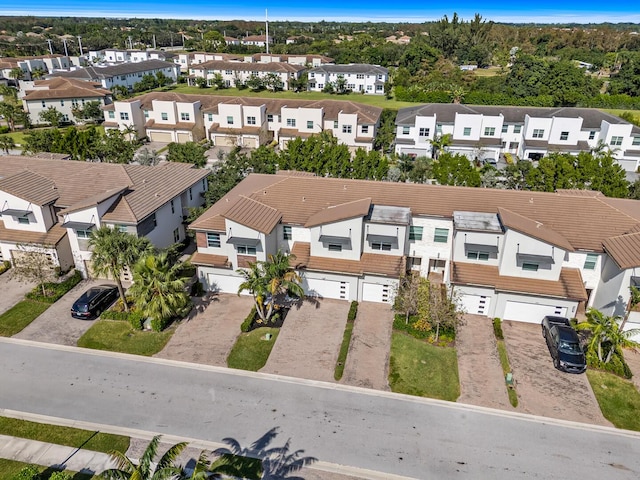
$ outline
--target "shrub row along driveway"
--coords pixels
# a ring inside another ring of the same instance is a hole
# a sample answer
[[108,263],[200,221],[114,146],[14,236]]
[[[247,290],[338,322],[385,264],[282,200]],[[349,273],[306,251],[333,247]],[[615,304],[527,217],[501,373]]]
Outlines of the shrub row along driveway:
[[104,280],[83,280],[39,316],[29,325],[13,337],[48,343],[72,346],[76,346],[78,340],[93,324],[95,320],[82,320],[71,317],[70,311],[73,304],[84,291],[93,286],[110,283]]
[[0,276],[0,314],[1,314],[8,310],[20,301],[24,299],[25,294],[29,292],[35,285],[31,283],[25,283],[21,282],[14,277],[13,272],[10,270]]
[[266,365],[259,371],[264,372],[314,380],[333,382],[333,377],[349,309],[349,302],[338,300],[321,299],[317,301],[306,300],[298,307],[292,307],[287,316]]
[[541,334],[541,325],[528,323],[505,321],[502,326],[511,365],[516,381],[519,400],[519,409],[526,413],[555,418],[599,425],[612,426],[603,416],[586,375],[578,375],[561,372],[554,368],[544,339]]

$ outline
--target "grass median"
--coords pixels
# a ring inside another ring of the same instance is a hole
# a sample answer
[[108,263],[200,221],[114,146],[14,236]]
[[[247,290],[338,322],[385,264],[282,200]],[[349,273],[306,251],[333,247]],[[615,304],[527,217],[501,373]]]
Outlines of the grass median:
[[21,331],[46,310],[50,305],[36,301],[28,300],[23,300],[15,305],[0,316],[0,336],[9,337],[15,335]]
[[[22,470],[32,464],[0,458],[0,479],[21,479],[25,477],[19,476],[19,475]],[[58,470],[49,467],[38,466],[39,475],[38,480],[49,480],[52,474]],[[100,478],[91,474],[78,473],[65,470],[65,472],[71,475],[73,480],[92,480]]]
[[171,327],[161,332],[143,331],[133,330],[127,321],[111,320],[99,320],[76,342],[79,347],[118,352],[146,356],[151,356],[162,350],[173,334],[175,327]]
[[[238,338],[227,359],[227,365],[231,368],[253,371],[259,371],[266,363],[277,338],[279,332],[279,328],[261,327],[250,332],[241,334]],[[269,340],[265,339],[267,334],[271,335]]]
[[632,382],[619,377],[611,373],[588,369],[586,373],[603,415],[607,419],[616,427],[629,430],[640,431],[640,398],[640,394]]

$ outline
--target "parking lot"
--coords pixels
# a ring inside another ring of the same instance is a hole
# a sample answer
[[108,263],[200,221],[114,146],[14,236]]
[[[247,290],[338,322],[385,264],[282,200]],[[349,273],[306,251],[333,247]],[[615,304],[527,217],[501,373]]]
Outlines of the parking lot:
[[582,374],[577,375],[561,372],[554,367],[539,324],[505,321],[502,326],[511,367],[516,381],[516,389],[519,399],[518,410],[531,414],[599,425],[612,426],[603,416],[586,375]]

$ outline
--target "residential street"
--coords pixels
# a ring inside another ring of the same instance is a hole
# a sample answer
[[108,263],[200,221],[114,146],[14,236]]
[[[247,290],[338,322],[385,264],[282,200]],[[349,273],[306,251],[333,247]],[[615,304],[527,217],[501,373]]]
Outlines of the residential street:
[[231,436],[246,446],[275,426],[281,429],[279,440],[291,438],[291,447],[324,461],[424,479],[456,478],[491,479],[538,478],[552,479],[581,478],[629,479],[640,477],[640,434],[578,424],[564,424],[551,420],[338,385],[221,369],[212,367],[39,344],[23,344],[11,339],[0,339],[0,407],[34,413],[173,434],[213,441]]

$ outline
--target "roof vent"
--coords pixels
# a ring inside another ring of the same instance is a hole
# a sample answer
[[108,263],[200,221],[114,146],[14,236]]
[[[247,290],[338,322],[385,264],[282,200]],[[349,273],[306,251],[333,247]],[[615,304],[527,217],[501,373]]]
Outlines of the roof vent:
[[346,192],[347,188],[347,186],[346,183],[343,187],[343,191],[344,189]]
[[534,200],[532,196],[529,201],[530,204],[533,204],[534,202]]
[[264,192],[263,190],[263,195],[266,195],[267,193],[266,189]]
[[303,196],[302,199],[303,203],[304,202],[306,201],[306,197]]

